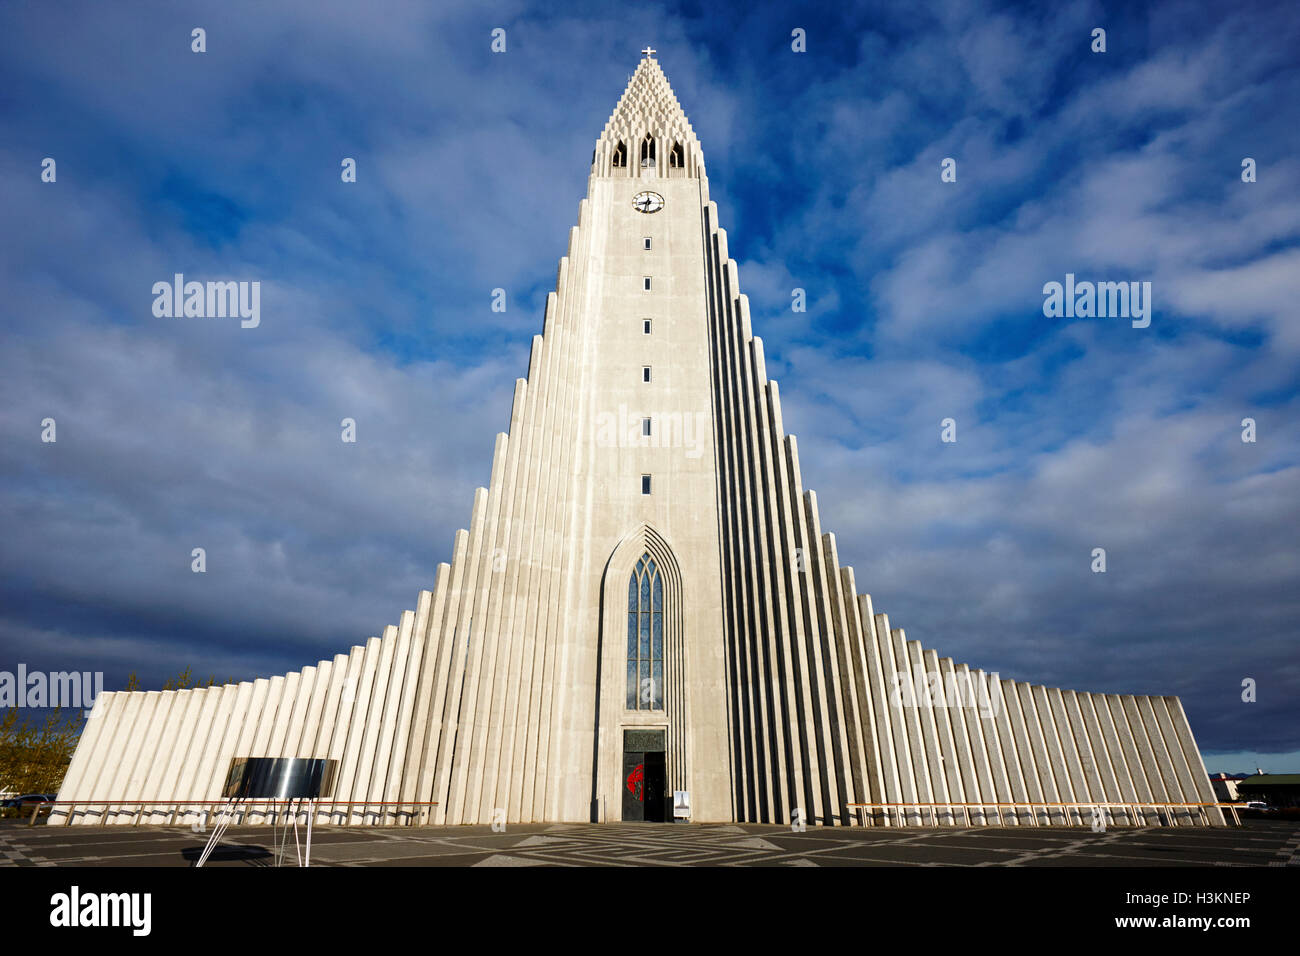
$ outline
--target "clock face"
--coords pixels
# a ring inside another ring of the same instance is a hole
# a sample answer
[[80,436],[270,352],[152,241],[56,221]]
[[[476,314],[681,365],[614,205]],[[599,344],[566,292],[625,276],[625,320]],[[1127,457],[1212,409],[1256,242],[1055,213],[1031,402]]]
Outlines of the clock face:
[[650,191],[642,191],[633,198],[633,205],[639,212],[648,214],[656,212],[663,208],[665,200],[660,194]]

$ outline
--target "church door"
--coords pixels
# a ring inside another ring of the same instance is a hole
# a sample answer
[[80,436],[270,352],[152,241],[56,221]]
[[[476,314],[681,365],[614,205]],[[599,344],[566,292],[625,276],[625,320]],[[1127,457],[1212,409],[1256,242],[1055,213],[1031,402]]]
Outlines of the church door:
[[661,730],[624,731],[624,743],[621,786],[622,800],[622,820],[626,822],[665,822],[667,815],[666,734]]

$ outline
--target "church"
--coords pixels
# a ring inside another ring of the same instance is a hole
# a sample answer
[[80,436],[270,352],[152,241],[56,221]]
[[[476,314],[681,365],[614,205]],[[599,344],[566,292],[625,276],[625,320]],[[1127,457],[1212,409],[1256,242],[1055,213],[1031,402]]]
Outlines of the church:
[[[469,522],[415,606],[361,645],[293,673],[213,688],[100,694],[65,778],[50,824],[191,824],[223,800],[232,771],[250,758],[301,758],[329,762],[329,785],[313,811],[322,825],[397,825],[690,820],[808,825],[1224,825],[1180,699],[1080,692],[1009,680],[938,655],[939,634],[912,640],[861,590],[802,479],[797,439],[785,431],[779,387],[770,379],[706,174],[701,144],[649,48],[596,142],[588,184],[523,378],[517,379],[507,430],[496,436],[488,485],[475,491]],[[270,811],[253,803],[236,822],[269,823]]]

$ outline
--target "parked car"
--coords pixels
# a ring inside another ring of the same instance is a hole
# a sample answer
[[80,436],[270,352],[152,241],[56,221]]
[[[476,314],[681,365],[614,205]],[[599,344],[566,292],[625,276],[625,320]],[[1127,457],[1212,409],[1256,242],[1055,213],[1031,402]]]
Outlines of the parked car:
[[0,803],[0,807],[11,808],[29,808],[36,804],[40,804],[53,801],[57,798],[57,794],[26,794],[21,796],[11,798]]

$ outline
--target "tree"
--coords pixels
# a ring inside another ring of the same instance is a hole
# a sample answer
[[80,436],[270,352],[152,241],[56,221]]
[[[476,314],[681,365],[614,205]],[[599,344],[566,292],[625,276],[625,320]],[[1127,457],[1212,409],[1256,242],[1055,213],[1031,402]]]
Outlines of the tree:
[[79,709],[66,717],[61,707],[50,712],[42,723],[21,714],[17,708],[6,708],[0,719],[0,784],[19,795],[29,793],[56,793],[60,787],[82,729],[83,715]]
[[[214,675],[210,675],[206,682],[193,676],[192,668],[188,666],[182,672],[175,677],[167,679],[163,684],[161,690],[181,690],[216,686],[218,682]],[[133,671],[128,676],[127,683],[123,690],[130,691],[140,690],[140,683],[137,673]],[[224,684],[236,683],[232,677],[219,683]]]

